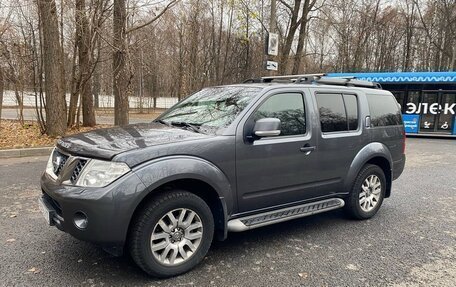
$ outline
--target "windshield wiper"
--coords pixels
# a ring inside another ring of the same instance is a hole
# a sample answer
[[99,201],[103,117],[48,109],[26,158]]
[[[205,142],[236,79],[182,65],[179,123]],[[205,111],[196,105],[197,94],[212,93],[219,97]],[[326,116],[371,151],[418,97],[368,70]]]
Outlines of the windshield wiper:
[[190,128],[193,131],[197,133],[202,133],[198,124],[194,124],[180,121],[179,122],[175,121],[173,121],[169,123],[170,125],[175,126]]
[[169,126],[171,126],[171,124],[161,119],[157,119],[159,120],[155,120],[152,122],[156,122]]

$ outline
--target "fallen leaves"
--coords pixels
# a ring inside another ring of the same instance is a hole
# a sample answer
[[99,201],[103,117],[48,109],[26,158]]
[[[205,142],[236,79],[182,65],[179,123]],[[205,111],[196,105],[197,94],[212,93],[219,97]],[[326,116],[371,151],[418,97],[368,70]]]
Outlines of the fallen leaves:
[[346,269],[354,271],[358,271],[359,269],[359,267],[353,264],[348,264],[346,267]]
[[[21,148],[35,147],[44,146],[49,146],[54,145],[56,138],[53,138],[46,135],[42,135],[40,131],[39,125],[35,122],[29,121],[25,121],[24,125],[21,125],[19,121],[11,120],[3,120],[2,118],[0,126],[0,149]],[[104,127],[109,127],[109,125],[98,125],[95,127],[80,127],[79,129],[73,128],[68,131],[67,134],[68,135],[74,134],[91,130]]]
[[35,267],[33,267],[29,269],[28,268],[27,272],[35,274],[37,274],[41,272],[41,270]]

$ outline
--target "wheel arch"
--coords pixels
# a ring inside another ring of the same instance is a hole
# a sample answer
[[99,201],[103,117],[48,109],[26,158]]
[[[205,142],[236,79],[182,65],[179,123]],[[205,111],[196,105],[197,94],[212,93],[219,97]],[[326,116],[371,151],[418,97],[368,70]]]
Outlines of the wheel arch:
[[138,196],[131,209],[127,233],[128,237],[132,223],[139,212],[145,204],[159,194],[176,189],[184,190],[193,193],[201,198],[207,203],[210,208],[214,218],[215,230],[215,235],[218,240],[224,240],[227,236],[227,228],[226,224],[228,216],[234,207],[234,193],[227,177],[217,166],[203,159],[194,157],[184,156],[173,156],[152,161],[135,169],[135,172],[146,187]]
[[181,179],[171,180],[159,186],[144,196],[134,210],[129,223],[127,235],[129,234],[133,222],[145,205],[159,195],[174,190],[184,190],[194,194],[203,199],[207,204],[211,210],[213,216],[215,229],[215,235],[218,240],[224,240],[227,236],[227,211],[225,199],[218,196],[217,191],[209,184],[199,179],[189,178],[183,178]]
[[377,142],[373,142],[361,149],[357,154],[351,164],[345,183],[345,190],[350,192],[352,188],[357,176],[363,167],[367,164],[373,164],[379,166],[383,171],[385,175],[387,183],[386,189],[385,198],[389,197],[391,193],[392,181],[392,158],[391,154],[389,150],[384,144]]

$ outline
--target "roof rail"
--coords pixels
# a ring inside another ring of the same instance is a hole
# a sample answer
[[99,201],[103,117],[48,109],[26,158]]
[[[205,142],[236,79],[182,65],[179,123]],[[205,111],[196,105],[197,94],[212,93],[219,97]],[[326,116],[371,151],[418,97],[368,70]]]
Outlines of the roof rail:
[[280,82],[300,84],[318,84],[335,85],[357,87],[362,87],[380,89],[382,88],[379,83],[361,80],[356,79],[356,77],[351,76],[333,77],[329,77],[323,73],[317,74],[309,74],[291,75],[273,76],[269,76],[258,78],[247,79],[244,83],[263,83]]
[[274,81],[277,82],[282,82],[303,83],[309,83],[314,80],[321,77],[322,77],[327,75],[323,73],[320,73],[316,74],[307,74],[291,75],[271,76],[267,76],[259,78],[251,78],[244,81],[243,83],[270,83]]
[[316,79],[327,75],[323,73],[320,73],[316,74],[304,74],[292,75],[272,76],[261,77],[262,82],[271,82],[275,80],[288,80],[295,83],[309,82]]
[[314,82],[320,84],[334,85],[338,85],[354,87],[364,87],[369,88],[382,89],[381,85],[379,83],[375,82],[367,81],[363,80],[359,80],[354,77],[326,77],[318,79]]

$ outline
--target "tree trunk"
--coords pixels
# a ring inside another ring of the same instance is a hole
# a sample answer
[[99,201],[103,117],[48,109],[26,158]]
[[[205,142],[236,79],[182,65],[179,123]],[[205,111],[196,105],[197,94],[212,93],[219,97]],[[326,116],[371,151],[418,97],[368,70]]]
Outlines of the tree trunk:
[[91,54],[91,34],[85,10],[86,8],[85,0],[76,0],[76,21],[77,33],[79,37],[78,47],[79,57],[79,69],[81,76],[81,82],[80,91],[82,100],[82,104],[83,126],[95,126],[96,124],[92,90],[92,79],[91,75],[92,71]]
[[3,71],[2,67],[0,67],[0,125],[1,123],[1,117],[2,113],[3,99],[4,86]]
[[75,43],[73,48],[73,52],[72,67],[71,73],[70,92],[71,92],[70,97],[67,126],[72,127],[75,123],[78,103],[80,83],[80,74],[76,76],[76,65],[77,51],[79,44],[80,38],[76,35]]
[[66,108],[65,93],[62,77],[64,76],[62,71],[63,63],[63,57],[59,39],[59,32],[56,6],[54,0],[37,0],[43,34],[43,57],[44,63],[45,85],[46,111],[46,131],[49,136],[63,136],[66,131]]
[[289,54],[290,53],[294,38],[296,31],[300,24],[298,21],[299,12],[301,4],[301,0],[295,0],[294,6],[292,11],[289,11],[293,14],[290,21],[290,25],[288,33],[286,37],[285,43],[281,51],[281,60],[279,66],[280,75],[281,74],[286,74],[288,62]]
[[299,72],[300,67],[303,54],[304,47],[305,41],[308,18],[308,15],[310,11],[315,3],[315,0],[305,0],[304,2],[301,20],[300,27],[298,42],[298,44],[295,56],[294,63],[292,71],[292,74],[298,74]]
[[125,125],[129,123],[128,107],[128,78],[126,66],[126,11],[126,7],[125,0],[114,0],[113,25],[113,42],[115,49],[113,53],[113,90],[115,103],[114,104],[114,121],[115,125]]
[[[103,68],[103,62],[99,61],[99,57],[95,62],[94,72],[93,81],[93,90],[92,92],[94,96],[94,106],[97,110],[99,107],[99,98],[101,91],[101,72]],[[97,33],[97,40],[96,38],[97,47],[97,51],[98,55],[100,54],[101,46],[101,40]]]

